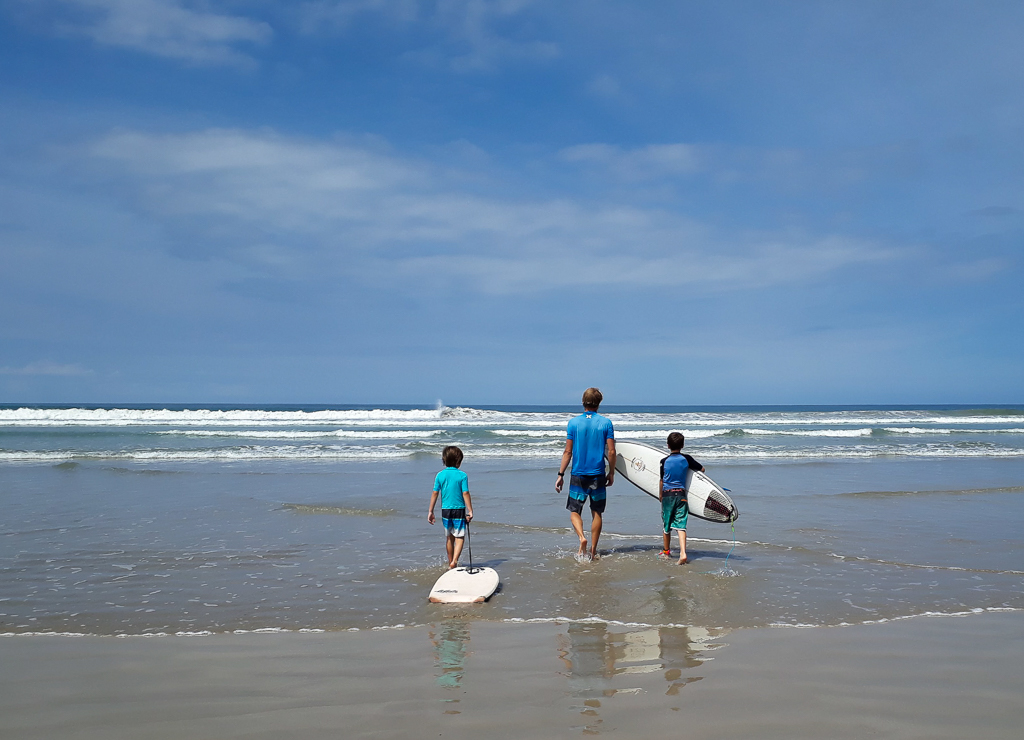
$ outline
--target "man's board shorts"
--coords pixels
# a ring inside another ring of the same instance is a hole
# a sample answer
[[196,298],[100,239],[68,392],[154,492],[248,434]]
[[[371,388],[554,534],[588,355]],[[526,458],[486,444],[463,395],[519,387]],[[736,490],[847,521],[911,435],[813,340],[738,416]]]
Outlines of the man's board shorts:
[[606,504],[606,475],[602,474],[593,476],[580,476],[573,474],[570,479],[570,485],[566,508],[571,512],[578,514],[582,512],[584,504],[589,496],[591,511],[599,514],[604,512]]
[[664,530],[667,535],[672,529],[686,531],[688,517],[688,507],[685,489],[671,489],[663,491],[661,505]]
[[442,517],[442,524],[447,534],[457,538],[464,538],[466,535],[467,525],[465,508],[459,508],[457,509],[442,509],[441,513]]

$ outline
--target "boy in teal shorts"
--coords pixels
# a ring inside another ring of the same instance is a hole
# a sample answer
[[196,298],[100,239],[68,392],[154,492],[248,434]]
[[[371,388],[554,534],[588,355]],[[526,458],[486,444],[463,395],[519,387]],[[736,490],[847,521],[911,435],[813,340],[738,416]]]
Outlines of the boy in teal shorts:
[[427,519],[432,526],[435,522],[434,508],[440,495],[442,524],[446,532],[446,548],[449,569],[456,568],[462,551],[468,523],[473,520],[473,510],[468,484],[468,476],[459,469],[464,457],[461,449],[455,446],[446,446],[442,452],[442,460],[446,467],[436,475]]
[[685,486],[687,470],[704,471],[704,467],[690,456],[681,453],[685,440],[681,433],[673,432],[667,437],[667,445],[671,453],[661,461],[661,474],[659,484],[659,498],[661,502],[663,527],[663,544],[662,557],[670,557],[671,531],[675,529],[678,533],[680,548],[679,565],[688,563],[686,552],[686,529],[688,518],[688,509]]

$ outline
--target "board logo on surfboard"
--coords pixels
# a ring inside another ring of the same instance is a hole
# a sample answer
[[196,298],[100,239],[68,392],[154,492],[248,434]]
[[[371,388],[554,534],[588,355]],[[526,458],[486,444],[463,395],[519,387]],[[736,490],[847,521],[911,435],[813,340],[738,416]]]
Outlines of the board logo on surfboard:
[[427,599],[432,603],[481,603],[487,601],[496,590],[499,584],[499,576],[495,570],[485,567],[457,567],[446,572],[436,581]]
[[[622,440],[616,440],[616,471],[644,492],[657,499],[658,493],[661,461],[668,455],[665,451],[641,442]],[[704,473],[691,470],[687,474],[686,487],[688,508],[691,515],[713,522],[724,523],[734,522],[739,516],[738,508],[727,493]]]

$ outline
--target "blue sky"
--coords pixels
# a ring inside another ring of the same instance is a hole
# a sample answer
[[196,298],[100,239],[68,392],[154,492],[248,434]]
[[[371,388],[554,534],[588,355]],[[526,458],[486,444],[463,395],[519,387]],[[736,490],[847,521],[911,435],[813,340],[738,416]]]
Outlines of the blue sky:
[[1024,4],[1006,2],[560,2],[457,0],[0,0],[0,402],[575,403],[586,386],[598,385],[615,404],[866,403],[1019,403],[1024,401],[1024,43]]

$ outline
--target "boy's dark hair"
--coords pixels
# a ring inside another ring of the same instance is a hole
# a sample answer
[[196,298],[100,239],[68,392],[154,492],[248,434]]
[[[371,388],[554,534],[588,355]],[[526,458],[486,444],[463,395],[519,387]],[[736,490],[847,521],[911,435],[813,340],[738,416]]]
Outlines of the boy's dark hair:
[[680,451],[684,446],[685,439],[684,435],[678,432],[673,432],[668,435],[667,442],[668,448],[672,451]]
[[598,409],[603,399],[603,395],[599,389],[595,387],[589,387],[584,393],[582,397],[582,403],[585,408],[594,410]]
[[455,446],[446,446],[442,452],[442,460],[446,467],[452,467],[459,468],[463,459],[463,453],[459,447]]

